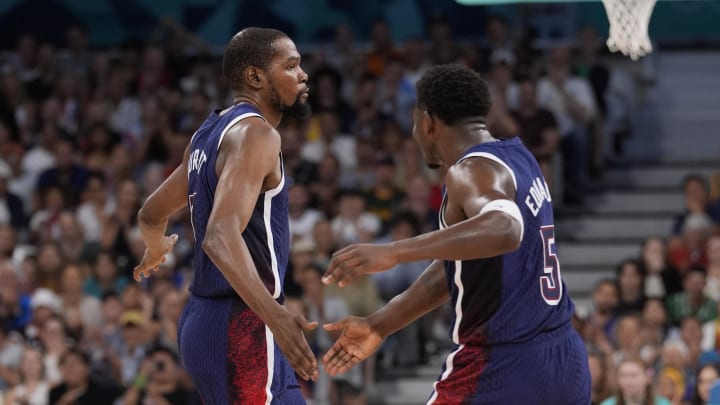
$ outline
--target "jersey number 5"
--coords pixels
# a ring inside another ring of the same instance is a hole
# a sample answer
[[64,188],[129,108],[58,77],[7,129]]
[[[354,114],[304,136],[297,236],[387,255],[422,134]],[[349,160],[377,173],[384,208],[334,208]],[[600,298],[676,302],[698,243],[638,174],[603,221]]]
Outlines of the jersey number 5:
[[546,303],[553,306],[558,305],[562,297],[562,290],[563,286],[560,271],[560,264],[556,255],[556,247],[555,240],[554,225],[550,225],[541,227],[540,231],[543,244],[544,268],[544,276],[540,276],[540,288],[542,296]]

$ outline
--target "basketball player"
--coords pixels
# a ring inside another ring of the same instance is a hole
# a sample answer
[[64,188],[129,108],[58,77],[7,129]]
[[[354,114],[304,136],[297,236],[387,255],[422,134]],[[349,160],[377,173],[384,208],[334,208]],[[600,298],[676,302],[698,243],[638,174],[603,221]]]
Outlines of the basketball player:
[[363,244],[350,246],[335,253],[324,279],[326,283],[338,281],[341,287],[360,274],[384,271],[401,262],[435,260],[411,287],[368,318],[351,317],[323,327],[343,333],[322,360],[330,374],[342,373],[374,352],[386,337],[450,299],[455,315],[451,333],[454,346],[427,404],[590,404],[590,377],[583,342],[570,324],[574,306],[564,290],[556,250],[551,197],[539,166],[518,138],[496,139],[486,130],[484,119],[490,107],[489,91],[479,75],[459,65],[444,65],[429,69],[418,82],[413,135],[430,167],[447,167],[444,196],[440,216],[440,230],[389,244]]
[[303,335],[303,329],[313,329],[301,315],[290,313],[283,305],[282,285],[289,254],[289,234],[286,179],[280,154],[280,137],[275,128],[284,116],[309,114],[307,76],[300,66],[300,56],[293,42],[281,31],[248,27],[233,37],[224,51],[223,70],[235,94],[235,104],[223,111],[213,112],[193,136],[182,163],[162,185],[148,198],[138,215],[143,238],[147,247],[143,259],[134,272],[136,281],[156,270],[177,240],[177,235],[165,236],[169,216],[188,204],[195,238],[194,278],[190,289],[192,293],[178,324],[178,343],[182,360],[206,404],[304,404],[293,369],[304,379],[317,378],[317,363]]

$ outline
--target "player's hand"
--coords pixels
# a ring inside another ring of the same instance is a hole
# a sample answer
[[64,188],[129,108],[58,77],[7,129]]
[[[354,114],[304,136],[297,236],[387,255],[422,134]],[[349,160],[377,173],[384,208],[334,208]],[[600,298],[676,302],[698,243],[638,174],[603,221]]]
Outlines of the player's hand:
[[133,274],[134,279],[139,283],[144,275],[145,278],[149,277],[152,271],[157,271],[159,267],[165,260],[166,255],[171,252],[178,239],[177,233],[169,236],[164,236],[163,244],[161,248],[152,250],[148,249],[145,250],[142,260],[135,268]]
[[305,338],[304,331],[310,331],[316,328],[318,324],[317,322],[308,322],[302,314],[290,312],[283,308],[281,311],[266,322],[271,330],[280,349],[299,376],[306,380],[317,380],[318,374],[317,361]]
[[353,279],[361,275],[370,273],[381,272],[392,268],[399,263],[390,244],[353,244],[342,249],[334,253],[330,263],[322,279],[323,283],[328,284],[337,282],[340,287],[344,287]]
[[380,334],[371,327],[366,318],[349,317],[338,322],[323,325],[324,329],[328,331],[341,331],[342,333],[334,344],[323,357],[322,361],[328,374],[332,376],[346,372],[355,365],[364,360],[374,353],[385,339]]

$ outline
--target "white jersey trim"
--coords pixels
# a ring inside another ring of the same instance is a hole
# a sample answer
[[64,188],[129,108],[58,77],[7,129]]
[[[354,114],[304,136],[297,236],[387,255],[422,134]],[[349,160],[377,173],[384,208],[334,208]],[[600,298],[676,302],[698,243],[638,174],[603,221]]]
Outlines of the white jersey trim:
[[218,141],[217,148],[218,151],[226,134],[229,130],[231,128],[240,121],[246,118],[253,117],[260,117],[261,119],[265,119],[259,114],[254,112],[249,112],[240,115],[231,120],[225,127],[221,133]]
[[273,198],[282,191],[285,181],[285,177],[284,170],[281,170],[281,181],[276,187],[265,192],[264,205],[264,210],[263,214],[268,246],[271,262],[271,267],[274,278],[274,285],[273,298],[279,298],[281,293],[281,287],[278,264],[276,254],[274,247],[274,238],[271,223],[271,211]]
[[273,397],[271,388],[274,375],[274,356],[275,352],[274,347],[274,337],[272,332],[267,325],[265,326],[266,338],[267,360],[267,370],[268,372],[267,377],[266,388],[265,386],[266,398],[265,405],[270,405],[272,401]]
[[515,202],[508,199],[499,199],[488,202],[481,210],[479,214],[480,216],[488,212],[497,211],[503,212],[518,221],[521,227],[521,234],[520,239],[522,240],[524,233],[524,221],[521,213],[519,208]]
[[454,358],[464,347],[464,345],[460,345],[458,348],[447,356],[445,364],[445,370],[442,374],[438,381],[433,383],[433,393],[425,405],[432,405],[436,400],[438,396],[437,386],[439,382],[447,379],[453,370],[453,362]]
[[472,152],[462,157],[458,162],[459,162],[468,158],[477,157],[482,157],[493,161],[499,164],[505,168],[511,175],[515,190],[517,191],[517,180],[513,170],[501,159],[495,155],[487,152]]

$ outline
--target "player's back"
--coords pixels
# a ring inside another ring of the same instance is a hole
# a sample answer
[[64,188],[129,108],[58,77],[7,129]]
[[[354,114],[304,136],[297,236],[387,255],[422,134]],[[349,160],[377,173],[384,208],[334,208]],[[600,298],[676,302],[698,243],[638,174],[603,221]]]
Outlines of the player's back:
[[[497,162],[509,171],[516,186],[515,201],[519,208],[524,222],[522,241],[518,249],[510,253],[486,259],[446,262],[446,266],[456,318],[453,329],[453,340],[458,344],[474,343],[483,345],[527,342],[544,332],[557,329],[570,321],[574,308],[560,277],[560,266],[556,254],[553,214],[550,194],[542,173],[533,156],[523,145],[518,137],[480,144],[467,151],[459,161],[471,158],[484,158]],[[443,216],[444,208],[441,212],[441,226],[446,227]]]
[[[236,297],[237,295],[220,271],[202,249],[202,244],[213,205],[214,195],[218,180],[216,172],[216,162],[222,140],[228,130],[246,118],[263,116],[252,105],[240,103],[220,113],[214,112],[193,135],[188,162],[188,198],[195,241],[194,254],[194,278],[190,289],[194,295],[206,297]],[[287,191],[283,169],[282,179],[276,187],[261,193],[245,230],[242,235],[259,274],[265,285],[276,299],[282,296],[281,286],[288,260],[289,242],[289,229],[287,209]]]

